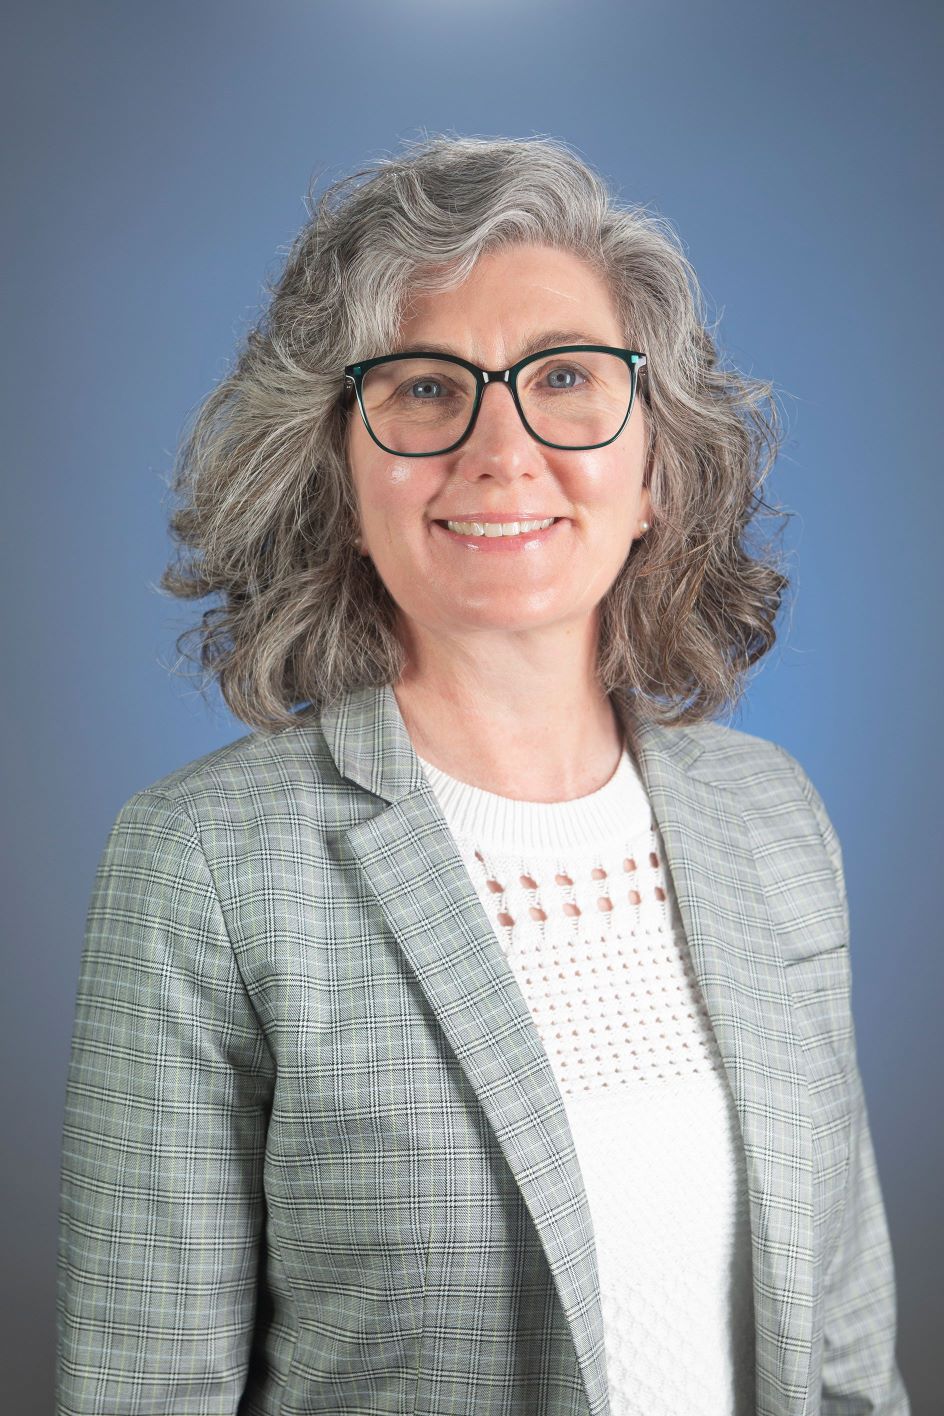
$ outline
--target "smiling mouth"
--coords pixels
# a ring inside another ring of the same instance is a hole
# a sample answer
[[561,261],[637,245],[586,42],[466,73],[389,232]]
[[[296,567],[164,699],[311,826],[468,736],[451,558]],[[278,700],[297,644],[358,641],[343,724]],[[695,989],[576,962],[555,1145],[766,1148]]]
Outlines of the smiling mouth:
[[[555,544],[567,534],[566,529],[570,522],[569,518],[559,517],[524,523],[524,528],[515,530],[513,523],[493,522],[450,522],[431,520],[429,524],[435,539],[458,550],[473,553],[476,559],[480,556],[491,563],[496,556],[499,562],[517,563],[519,557],[529,551],[536,552],[546,545]],[[512,528],[505,532],[506,525]]]
[[552,516],[544,517],[510,517],[498,519],[485,519],[480,517],[436,519],[435,524],[455,534],[492,539],[526,534],[530,535],[547,530],[564,518]]

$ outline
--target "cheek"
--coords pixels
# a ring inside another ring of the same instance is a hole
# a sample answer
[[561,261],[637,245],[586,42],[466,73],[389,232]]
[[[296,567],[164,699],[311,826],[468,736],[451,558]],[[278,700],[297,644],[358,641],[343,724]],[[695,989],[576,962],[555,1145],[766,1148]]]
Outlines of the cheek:
[[378,454],[376,458],[367,457],[361,461],[361,494],[365,515],[368,519],[411,524],[423,519],[429,507],[433,506],[442,477],[432,465],[435,459],[393,460],[376,449]]
[[641,470],[625,448],[621,448],[618,452],[613,449],[603,449],[595,454],[586,454],[587,460],[578,468],[571,469],[570,487],[575,501],[602,513],[611,514],[618,525],[624,516],[632,517],[641,482]]

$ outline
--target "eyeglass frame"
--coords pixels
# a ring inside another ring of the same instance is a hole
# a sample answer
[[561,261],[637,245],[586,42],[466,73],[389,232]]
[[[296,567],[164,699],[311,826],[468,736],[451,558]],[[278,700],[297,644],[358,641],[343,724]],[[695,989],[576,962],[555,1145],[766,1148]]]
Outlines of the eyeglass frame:
[[[417,457],[440,456],[455,450],[467,440],[475,427],[486,383],[503,382],[509,386],[518,414],[525,429],[539,444],[560,450],[571,451],[593,450],[609,445],[623,432],[635,402],[638,385],[638,371],[648,365],[647,355],[640,351],[596,344],[574,344],[548,348],[526,356],[508,368],[499,370],[485,370],[458,355],[444,354],[438,351],[401,351],[350,364],[344,367],[343,373],[346,387],[353,387],[364,425],[374,443],[384,451],[399,457]],[[618,430],[611,438],[597,444],[573,446],[553,443],[541,437],[530,426],[524,414],[518,394],[517,379],[520,371],[529,364],[549,355],[579,352],[598,352],[619,356],[628,365],[631,375],[630,394],[626,413]],[[409,359],[433,359],[454,363],[471,373],[476,379],[475,397],[468,425],[460,438],[447,447],[430,452],[402,453],[383,444],[372,429],[363,403],[362,384],[365,374],[378,365]]]

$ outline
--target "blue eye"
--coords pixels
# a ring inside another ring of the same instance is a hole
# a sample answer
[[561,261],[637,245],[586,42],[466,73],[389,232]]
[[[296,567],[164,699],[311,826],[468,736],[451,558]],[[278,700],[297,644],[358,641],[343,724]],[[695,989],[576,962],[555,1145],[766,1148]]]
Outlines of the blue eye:
[[[566,378],[573,378],[575,370],[566,368],[559,368],[550,371],[548,376],[550,380],[554,380],[559,376],[563,376]],[[563,388],[573,387],[573,383],[566,383],[556,382],[551,385],[552,387]]]
[[430,379],[413,382],[409,387],[412,394],[416,389],[429,388],[437,389],[443,387],[438,381]]

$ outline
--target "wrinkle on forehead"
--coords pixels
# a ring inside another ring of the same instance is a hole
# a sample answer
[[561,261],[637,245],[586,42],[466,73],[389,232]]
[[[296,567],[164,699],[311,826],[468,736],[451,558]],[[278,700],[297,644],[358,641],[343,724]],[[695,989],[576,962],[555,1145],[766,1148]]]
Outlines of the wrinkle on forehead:
[[544,285],[538,285],[533,288],[547,292],[568,300],[572,303],[577,304],[582,302],[577,297],[564,291],[560,291],[552,287]]

